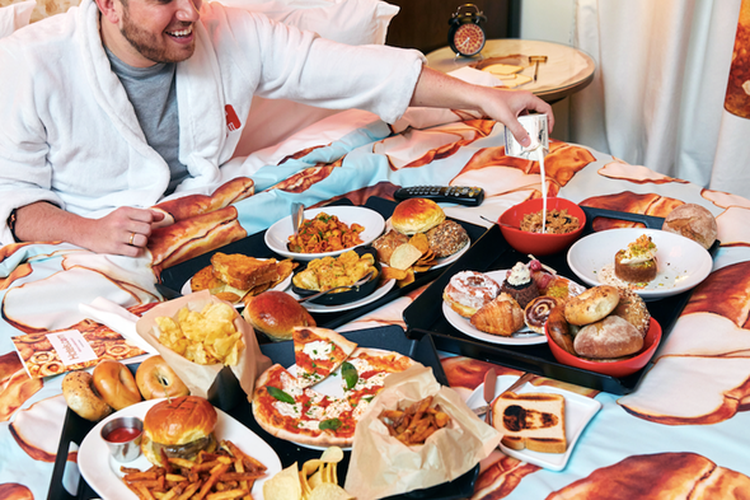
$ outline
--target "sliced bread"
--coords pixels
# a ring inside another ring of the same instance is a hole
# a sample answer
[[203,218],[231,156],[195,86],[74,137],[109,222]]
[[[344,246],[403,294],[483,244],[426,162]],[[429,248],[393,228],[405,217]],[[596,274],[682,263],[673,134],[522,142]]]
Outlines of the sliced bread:
[[492,425],[503,434],[502,443],[509,448],[518,450],[525,449],[546,453],[564,453],[567,447],[567,442],[565,432],[565,397],[559,394],[547,393],[528,393],[518,394],[510,392],[501,395],[492,402]]

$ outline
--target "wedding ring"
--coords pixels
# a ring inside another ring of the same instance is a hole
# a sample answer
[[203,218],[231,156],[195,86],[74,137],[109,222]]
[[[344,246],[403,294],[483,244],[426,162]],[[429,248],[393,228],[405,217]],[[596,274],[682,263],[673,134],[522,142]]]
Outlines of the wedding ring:
[[135,232],[131,232],[130,239],[129,237],[128,245],[133,245],[134,238],[136,234]]

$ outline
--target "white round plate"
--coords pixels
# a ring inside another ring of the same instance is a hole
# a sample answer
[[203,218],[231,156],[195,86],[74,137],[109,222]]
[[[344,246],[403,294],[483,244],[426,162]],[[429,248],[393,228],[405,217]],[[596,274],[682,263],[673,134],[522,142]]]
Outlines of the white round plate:
[[[327,305],[313,303],[309,301],[301,303],[309,312],[326,313],[340,312],[349,310],[369,304],[381,298],[391,290],[395,284],[395,279],[391,279],[379,284],[378,288],[369,295],[359,300],[344,304],[327,306]],[[296,299],[300,299],[300,296],[290,290],[288,293]]]
[[[293,273],[290,273],[287,277],[275,286],[270,289],[276,291],[286,291],[290,287],[292,280]],[[181,288],[180,293],[183,295],[188,295],[193,293],[191,287],[190,283],[191,279],[188,279]],[[240,301],[236,303],[235,302],[234,307],[238,309],[244,307],[244,302]]]
[[[534,332],[525,326],[511,336],[507,336],[496,335],[484,332],[477,329],[472,325],[469,319],[460,315],[450,307],[447,302],[443,301],[442,306],[443,313],[448,322],[455,328],[468,336],[490,343],[502,345],[532,345],[543,344],[547,342],[546,335]],[[509,270],[497,270],[484,273],[501,285]],[[586,289],[585,288],[570,280],[569,288],[571,295],[577,295]]]
[[713,264],[711,256],[705,248],[691,239],[673,233],[653,229],[621,228],[607,230],[591,234],[579,240],[570,247],[567,256],[567,262],[572,271],[584,282],[591,286],[606,284],[612,284],[602,273],[602,268],[613,266],[615,255],[620,249],[624,249],[643,234],[650,236],[657,249],[656,257],[659,274],[646,287],[633,289],[645,300],[655,300],[684,292],[698,285],[710,274]]
[[[560,471],[564,469],[570,457],[578,439],[589,422],[602,406],[600,402],[582,395],[552,386],[535,386],[527,383],[514,391],[516,394],[540,392],[562,394],[565,399],[565,428],[567,447],[565,452],[560,454],[535,452],[527,449],[517,450],[511,449],[500,443],[499,447],[505,454],[517,459],[555,471]],[[485,405],[483,392],[484,384],[480,384],[471,394],[466,401],[467,406],[472,409]],[[499,376],[496,384],[495,399],[516,381],[518,377]]]
[[[472,243],[470,237],[469,240],[460,250],[453,254],[446,257],[437,259],[436,264],[431,266],[429,270],[437,269],[448,266],[457,260],[470,248]],[[390,231],[393,227],[391,223],[391,219],[386,220],[384,232]],[[389,265],[386,263],[380,262],[384,265]]]
[[[378,212],[364,207],[330,206],[305,210],[304,219],[311,219],[321,212],[337,216],[340,221],[350,225],[356,222],[365,228],[360,237],[364,242],[358,246],[369,244],[382,234],[385,226],[385,220]],[[289,251],[287,245],[289,238],[293,233],[291,215],[273,224],[266,232],[264,238],[266,244],[271,250],[280,255],[302,261],[307,261],[327,256],[336,256],[352,248],[323,253],[297,253]]]
[[[131,462],[121,464],[110,457],[107,445],[100,435],[102,427],[113,418],[124,416],[136,416],[142,419],[150,408],[164,399],[156,399],[137,403],[115,413],[101,421],[88,433],[82,442],[78,454],[78,467],[84,479],[102,498],[133,499],[139,499],[125,484],[121,479],[123,475],[119,470],[121,465],[146,470],[152,465],[143,455]],[[263,482],[283,469],[277,453],[263,440],[240,422],[217,408],[217,422],[214,432],[217,440],[227,439],[233,442],[244,452],[260,461],[267,467],[266,476],[255,481],[251,493],[254,499],[263,499]]]

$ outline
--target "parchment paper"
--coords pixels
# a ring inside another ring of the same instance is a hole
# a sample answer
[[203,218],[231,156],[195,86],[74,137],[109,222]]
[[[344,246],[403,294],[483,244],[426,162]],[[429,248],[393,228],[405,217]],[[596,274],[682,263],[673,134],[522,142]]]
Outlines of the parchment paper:
[[193,395],[207,398],[209,389],[223,367],[220,363],[208,365],[201,365],[190,361],[160,343],[158,339],[159,331],[156,321],[157,317],[176,317],[179,310],[186,306],[191,310],[200,311],[209,303],[225,302],[235,311],[234,326],[241,332],[245,347],[239,358],[238,364],[230,367],[249,401],[252,397],[255,381],[258,375],[271,366],[271,359],[261,353],[254,330],[236,311],[233,305],[217,298],[206,290],[165,302],[153,308],[141,317],[136,324],[137,333],[159,352],[168,364],[188,387]]
[[[431,368],[418,365],[400,373],[388,375],[384,388],[372,402],[371,406],[356,427],[350,463],[345,483],[345,489],[359,500],[375,499],[437,485],[454,479],[466,473],[496,448],[502,436],[498,431],[485,423],[473,413],[453,389],[441,386],[434,377]],[[430,395],[434,395],[433,406],[438,406],[452,418],[451,425],[432,434],[423,445],[407,446],[389,435],[387,428],[378,418],[383,409],[403,408]]]

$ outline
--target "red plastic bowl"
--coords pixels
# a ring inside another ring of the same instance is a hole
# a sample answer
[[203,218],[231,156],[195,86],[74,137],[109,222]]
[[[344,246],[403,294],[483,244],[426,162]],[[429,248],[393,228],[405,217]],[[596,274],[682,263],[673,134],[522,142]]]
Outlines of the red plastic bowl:
[[547,342],[556,360],[560,363],[618,378],[633,374],[645,366],[650,361],[659,345],[662,335],[662,329],[658,323],[652,317],[650,321],[650,326],[644,339],[644,345],[641,351],[633,357],[619,361],[609,362],[605,361],[601,362],[590,361],[580,358],[569,353],[562,348],[551,338],[545,325],[545,334],[547,337]]
[[532,254],[537,257],[554,254],[563,251],[579,238],[583,231],[586,221],[586,216],[580,206],[566,199],[553,197],[547,199],[547,210],[558,210],[567,209],[569,214],[578,218],[580,223],[579,228],[571,233],[561,234],[552,234],[532,233],[514,229],[519,227],[524,216],[529,213],[542,211],[543,202],[541,198],[528,200],[510,208],[503,213],[498,220],[499,223],[509,224],[511,227],[500,225],[501,232],[508,243],[517,251],[526,254]]

